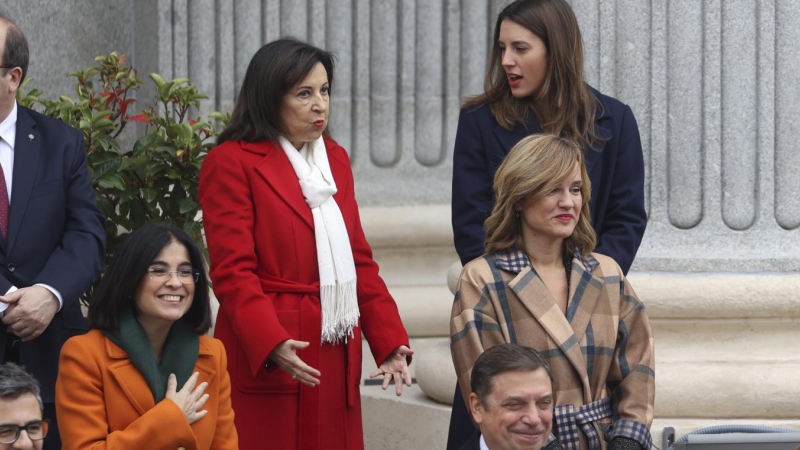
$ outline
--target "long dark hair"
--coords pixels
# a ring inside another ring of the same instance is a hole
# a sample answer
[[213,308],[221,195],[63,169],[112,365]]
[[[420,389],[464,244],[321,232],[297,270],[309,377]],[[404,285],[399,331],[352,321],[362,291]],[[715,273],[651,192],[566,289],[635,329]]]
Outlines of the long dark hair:
[[[276,141],[284,130],[281,115],[282,97],[292,88],[308,76],[318,63],[322,63],[327,73],[329,86],[333,87],[334,58],[332,54],[316,47],[293,38],[282,38],[265,45],[258,50],[250,62],[229,123],[216,140],[219,145],[227,141],[245,140],[249,142]],[[329,136],[327,127],[323,134]]]
[[[595,133],[594,124],[597,108],[601,106],[584,80],[582,38],[577,20],[572,9],[566,0],[518,0],[505,7],[498,16],[495,27],[491,54],[484,85],[484,93],[467,99],[465,106],[488,102],[494,116],[502,127],[510,130],[516,124],[523,124],[530,113],[536,113],[544,132],[569,139],[588,149],[598,138]],[[542,40],[547,50],[547,70],[545,80],[535,98],[519,99],[512,95],[505,71],[502,66],[502,49],[499,44],[500,26],[506,19],[527,29]],[[535,111],[534,100],[542,100],[549,106],[548,111]]]
[[136,304],[135,296],[141,283],[145,279],[148,269],[159,253],[173,241],[178,242],[187,249],[193,270],[199,272],[199,278],[195,285],[194,296],[189,311],[179,320],[185,320],[201,335],[207,332],[211,324],[211,313],[207,274],[203,257],[198,247],[184,230],[170,224],[148,224],[131,233],[121,244],[112,259],[107,270],[89,301],[88,319],[90,327],[102,330],[114,330],[119,327],[118,314],[124,308]]

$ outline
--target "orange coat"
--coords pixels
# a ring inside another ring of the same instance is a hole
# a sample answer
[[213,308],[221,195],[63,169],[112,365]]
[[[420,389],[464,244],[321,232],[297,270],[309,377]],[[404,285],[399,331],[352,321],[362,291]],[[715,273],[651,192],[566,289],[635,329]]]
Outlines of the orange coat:
[[233,421],[234,417],[230,397],[231,388],[225,351],[220,341],[206,336],[200,337],[199,355],[195,367],[200,374],[198,383],[208,382],[206,393],[210,396],[203,409],[208,411],[207,415],[190,426],[180,407],[167,398],[156,404],[147,383],[123,350],[95,329],[84,335],[71,338],[64,344],[60,357],[59,375],[56,385],[56,402],[58,422],[64,450],[101,449],[162,449],[209,450],[238,449],[238,437]]

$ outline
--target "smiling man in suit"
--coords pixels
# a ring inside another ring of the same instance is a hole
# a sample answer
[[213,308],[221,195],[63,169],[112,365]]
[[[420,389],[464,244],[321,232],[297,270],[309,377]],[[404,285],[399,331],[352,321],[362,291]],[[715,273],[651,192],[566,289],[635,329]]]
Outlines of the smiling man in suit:
[[473,367],[470,380],[471,390],[467,401],[471,415],[480,432],[474,434],[459,450],[562,450],[557,441],[548,442],[552,431],[554,403],[551,372],[535,349],[514,344],[502,344],[491,347],[479,356]]
[[45,416],[53,420],[44,444],[45,450],[62,448],[55,421],[54,394],[60,348],[69,337],[85,333],[87,327],[80,308],[79,298],[99,275],[105,255],[105,234],[102,215],[97,206],[88,168],[82,133],[57,120],[43,116],[16,103],[16,94],[26,74],[29,54],[26,38],[13,22],[0,15],[0,157],[0,309],[5,309],[0,326],[0,362],[12,361],[22,363],[40,383]]

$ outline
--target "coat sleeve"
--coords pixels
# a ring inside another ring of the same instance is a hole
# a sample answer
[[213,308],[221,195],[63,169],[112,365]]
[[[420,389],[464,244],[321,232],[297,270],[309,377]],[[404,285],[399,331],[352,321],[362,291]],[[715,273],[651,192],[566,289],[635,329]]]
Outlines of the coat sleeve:
[[74,141],[70,148],[72,157],[65,169],[65,223],[52,226],[63,227],[60,245],[51,253],[43,267],[30,284],[42,283],[52,287],[61,294],[64,302],[63,308],[72,305],[77,305],[80,297],[98,277],[104,263],[106,238],[103,215],[98,208],[87,164],[87,157],[82,134],[72,128]]
[[484,223],[493,209],[493,170],[488,160],[479,128],[473,115],[465,107],[460,113],[453,155],[452,204],[452,223],[455,247],[461,261],[462,265],[482,255],[485,247],[485,236]]
[[361,327],[377,365],[381,364],[401,345],[410,346],[408,336],[403,324],[396,304],[379,274],[379,268],[373,257],[372,251],[363,232],[354,191],[354,180],[347,155],[343,148],[338,147],[337,151],[341,151],[346,162],[346,179],[336,182],[344,187],[342,210],[350,211],[352,224],[350,238],[357,278],[357,293],[361,322]]
[[651,438],[649,430],[653,419],[655,392],[655,363],[653,337],[648,317],[643,304],[638,298],[626,278],[621,277],[620,286],[620,319],[615,352],[607,380],[610,396],[615,413],[613,425],[606,435],[609,440],[619,436],[636,440],[645,448],[650,448]]
[[199,199],[203,212],[203,222],[210,258],[210,275],[213,281],[215,294],[232,322],[232,328],[243,348],[247,349],[246,355],[253,376],[263,368],[273,349],[282,342],[291,338],[279,320],[271,297],[263,291],[259,278],[256,272],[258,263],[255,251],[255,207],[251,197],[259,194],[251,191],[247,175],[240,160],[230,152],[234,144],[226,145],[211,150],[205,159],[200,172]]
[[221,341],[215,340],[218,348],[217,353],[221,359],[217,371],[220,377],[218,395],[218,399],[219,403],[217,407],[218,412],[215,432],[211,447],[211,449],[220,450],[238,450],[239,446],[238,441],[238,435],[234,423],[234,413],[231,403],[231,384],[230,377],[227,370],[227,354]]
[[184,447],[188,450],[197,449],[197,443],[191,428],[182,411],[172,400],[164,399],[129,425],[126,429],[109,432],[110,427],[107,418],[102,372],[105,368],[77,338],[66,341],[60,356],[59,374],[56,386],[56,404],[60,435],[65,450],[147,449],[173,449]]
[[644,167],[643,152],[637,122],[630,108],[626,105],[623,111],[613,178],[604,222],[601,229],[596,230],[598,237],[598,245],[595,251],[613,258],[626,274],[630,269],[644,234],[647,222],[647,215],[644,203]]
[[468,402],[470,391],[470,379],[472,367],[477,359],[486,349],[507,342],[500,326],[492,302],[484,288],[484,284],[471,274],[472,267],[468,264],[464,269],[458,284],[452,309],[450,325],[451,353],[459,385],[465,402]]

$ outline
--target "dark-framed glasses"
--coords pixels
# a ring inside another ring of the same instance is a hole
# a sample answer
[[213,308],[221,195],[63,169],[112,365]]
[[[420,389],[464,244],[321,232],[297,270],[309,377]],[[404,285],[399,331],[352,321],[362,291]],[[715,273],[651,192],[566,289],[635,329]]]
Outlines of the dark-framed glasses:
[[49,426],[48,422],[44,419],[39,421],[31,421],[24,426],[20,426],[15,424],[6,424],[0,425],[0,444],[9,445],[15,443],[20,436],[22,430],[26,431],[30,440],[35,441],[44,439],[47,434]]
[[199,281],[200,272],[187,268],[173,271],[169,271],[163,268],[155,267],[151,267],[147,271],[151,280],[159,282],[166,282],[175,273],[182,284],[193,284]]

